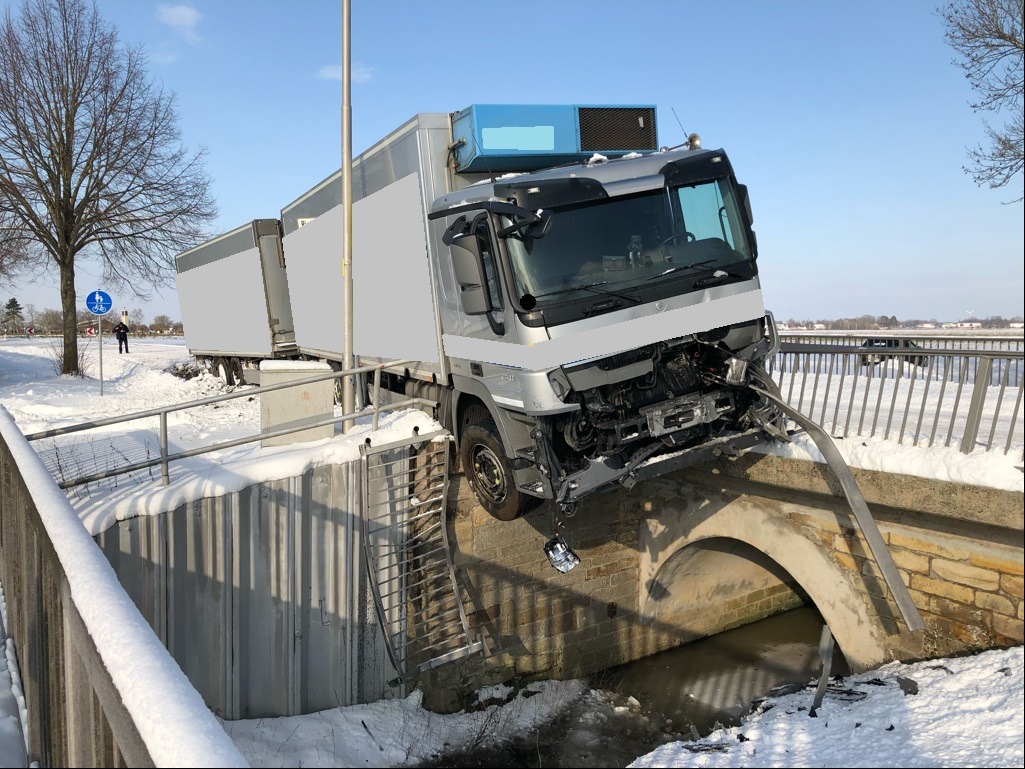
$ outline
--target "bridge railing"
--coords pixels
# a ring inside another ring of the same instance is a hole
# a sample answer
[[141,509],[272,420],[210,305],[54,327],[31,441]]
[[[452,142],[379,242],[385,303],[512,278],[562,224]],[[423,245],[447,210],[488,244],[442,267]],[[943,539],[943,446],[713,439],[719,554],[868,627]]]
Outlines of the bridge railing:
[[[380,405],[383,369],[405,366],[414,361],[396,360],[302,378],[221,395],[208,397],[111,417],[78,423],[24,435],[27,441],[53,440],[48,444],[38,444],[37,452],[62,489],[72,489],[108,479],[116,486],[118,476],[134,476],[135,482],[145,482],[159,465],[162,485],[169,486],[171,462],[321,427],[349,422],[369,416],[373,430],[377,430],[381,413],[401,409],[437,405],[432,401],[415,397]],[[171,453],[169,446],[169,415],[243,399],[250,400],[263,394],[323,382],[374,373],[370,403],[355,412],[313,421],[305,421],[236,438]],[[129,429],[122,428],[127,423],[155,418],[159,424]],[[89,431],[89,435],[78,442],[56,439]],[[115,427],[114,431],[96,432],[106,427]],[[88,497],[89,489],[82,491]]]
[[0,575],[7,604],[7,631],[15,641],[27,711],[27,744],[29,760],[43,766],[247,766],[243,758],[139,612],[67,500],[5,409],[0,405]]
[[770,361],[769,372],[790,405],[812,417],[835,436],[876,436],[914,446],[957,445],[962,452],[1021,449],[1023,445],[1022,409],[1024,352],[1007,350],[949,350],[918,348],[857,347],[849,345],[784,342],[778,355]]
[[918,346],[932,350],[981,350],[1001,352],[1020,352],[1025,350],[1025,338],[1021,333],[983,334],[939,334],[928,331],[908,330],[863,331],[820,331],[780,332],[780,337],[783,342],[811,344],[850,345],[859,346],[869,339],[889,339],[912,340]]

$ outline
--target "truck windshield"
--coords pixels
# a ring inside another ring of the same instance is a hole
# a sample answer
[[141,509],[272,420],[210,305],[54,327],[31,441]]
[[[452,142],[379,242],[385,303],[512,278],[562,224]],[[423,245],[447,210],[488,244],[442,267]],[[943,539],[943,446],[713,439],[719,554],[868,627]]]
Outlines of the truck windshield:
[[682,274],[711,271],[751,259],[751,252],[732,187],[726,178],[551,209],[554,214],[550,231],[541,239],[508,237],[506,243],[519,297],[532,296],[538,308],[586,296],[675,279]]

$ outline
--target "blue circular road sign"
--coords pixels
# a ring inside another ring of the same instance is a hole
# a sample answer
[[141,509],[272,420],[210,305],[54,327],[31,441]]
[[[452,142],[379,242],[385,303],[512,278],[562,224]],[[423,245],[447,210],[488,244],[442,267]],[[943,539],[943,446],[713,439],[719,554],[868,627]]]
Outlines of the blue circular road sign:
[[86,307],[93,315],[105,315],[112,309],[113,303],[110,295],[103,291],[96,290],[88,294],[86,301]]

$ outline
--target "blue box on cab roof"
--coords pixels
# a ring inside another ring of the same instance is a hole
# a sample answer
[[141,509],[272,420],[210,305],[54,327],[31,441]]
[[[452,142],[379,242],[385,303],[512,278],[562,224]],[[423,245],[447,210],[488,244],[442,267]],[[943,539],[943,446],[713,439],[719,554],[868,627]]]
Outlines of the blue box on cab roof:
[[562,164],[585,161],[596,152],[612,159],[633,152],[649,152],[658,150],[655,107],[651,105],[473,105],[452,116],[452,125],[456,171],[462,173],[504,173],[514,171],[532,171]]

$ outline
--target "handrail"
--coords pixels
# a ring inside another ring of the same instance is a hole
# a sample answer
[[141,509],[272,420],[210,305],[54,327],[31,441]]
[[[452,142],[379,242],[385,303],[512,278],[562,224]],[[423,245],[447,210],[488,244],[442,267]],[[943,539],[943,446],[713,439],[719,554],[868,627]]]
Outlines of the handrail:
[[349,421],[368,415],[372,415],[372,429],[377,431],[379,413],[403,408],[421,406],[438,407],[436,402],[421,398],[410,398],[383,406],[377,405],[381,387],[381,376],[384,369],[402,366],[416,361],[408,359],[390,361],[327,373],[255,388],[259,394],[357,375],[374,371],[373,403],[356,412],[326,419],[280,428],[172,454],[169,454],[167,414],[174,412],[251,396],[254,391],[246,390],[184,402],[28,434],[23,437],[28,441],[70,434],[154,416],[159,416],[160,458],[125,465],[112,469],[58,482],[58,487],[64,489],[161,465],[162,486],[170,485],[169,466],[171,461],[204,454],[249,443]]
[[[54,436],[68,434],[148,417],[226,401],[251,396],[254,391],[246,390],[158,407],[115,417],[111,417],[25,435],[26,440],[31,441]],[[256,387],[260,393],[273,391],[374,371],[378,377],[382,369],[403,365],[416,361],[410,360],[393,361],[333,372],[271,385]]]
[[20,651],[28,722],[28,758],[44,766],[246,766],[245,761],[121,585],[110,563],[90,536],[65,495],[56,487],[37,453],[32,450],[9,413],[0,405],[0,575],[7,593],[9,627]]
[[928,347],[871,347],[813,342],[784,341],[779,355],[769,361],[768,372],[783,390],[785,401],[840,436],[856,435],[892,437],[902,445],[907,437],[914,446],[953,445],[956,440],[962,453],[971,453],[981,445],[989,451],[1001,446],[1005,455],[1022,440],[1021,408],[1025,391],[1025,353],[1021,350],[959,349]]
[[[184,451],[167,455],[166,462],[192,457],[265,439],[278,437],[297,432],[340,423],[365,415],[366,410],[311,423],[305,423],[298,427],[287,427]],[[59,482],[58,486],[63,489],[163,464],[165,459],[161,458],[127,465],[111,470],[80,477],[73,480]],[[419,398],[413,398],[379,407],[373,413],[395,410],[412,406],[437,406],[437,402]]]
[[805,353],[852,353],[895,357],[912,355],[924,357],[936,357],[945,356],[990,358],[995,359],[1025,359],[1025,350],[961,349],[951,349],[916,347],[868,347],[857,345],[833,344],[813,342],[782,341],[780,351],[784,353],[796,352]]

